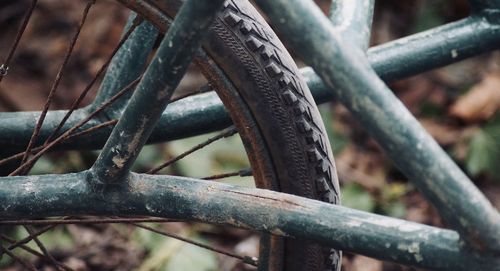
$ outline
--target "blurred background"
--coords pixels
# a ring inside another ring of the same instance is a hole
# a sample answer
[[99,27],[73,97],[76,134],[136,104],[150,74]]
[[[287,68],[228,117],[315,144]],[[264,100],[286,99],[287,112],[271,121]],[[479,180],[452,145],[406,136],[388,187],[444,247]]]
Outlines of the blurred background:
[[[394,83],[390,87],[430,133],[498,208],[500,204],[500,120],[496,110],[500,107],[500,53],[492,52]],[[252,269],[234,260],[210,251],[125,224],[121,225],[71,225],[60,227],[41,236],[42,241],[56,258],[76,270],[233,270]],[[319,106],[333,146],[342,187],[342,202],[345,206],[441,227],[448,227],[417,190],[383,153],[378,145],[337,101]],[[10,66],[9,74],[0,84],[0,111],[14,111],[41,110],[81,14],[85,1],[40,0]],[[129,13],[114,1],[99,0],[91,11],[52,105],[52,109],[67,109],[111,53],[117,43]],[[465,17],[470,12],[466,0],[377,0],[371,45],[380,44]],[[238,137],[232,137],[218,142],[176,163],[162,173],[199,177],[247,168],[248,162]],[[152,224],[152,226],[247,255],[257,255],[258,237],[243,230],[191,223]],[[90,167],[97,156],[95,151],[50,153],[42,158],[32,170],[31,174],[75,172]],[[27,0],[5,0],[0,2],[0,60],[5,57],[14,39],[21,20],[31,1]],[[214,135],[205,135],[198,137],[145,147],[134,169],[142,173]],[[343,262],[343,271],[417,270],[346,253]],[[178,93],[190,92],[207,82],[193,67],[183,80]],[[17,254],[31,262],[42,270],[54,270],[52,266],[25,252],[16,249]],[[27,234],[22,227],[1,227],[0,232],[21,240]],[[0,270],[25,270],[5,254],[0,261]],[[224,180],[231,183],[252,186],[252,177],[235,177]],[[317,0],[318,5],[326,12],[329,7],[329,0]],[[85,100],[86,105],[92,100],[94,93]],[[297,57],[298,66],[303,66],[301,59]],[[37,250],[32,241],[29,246]]]

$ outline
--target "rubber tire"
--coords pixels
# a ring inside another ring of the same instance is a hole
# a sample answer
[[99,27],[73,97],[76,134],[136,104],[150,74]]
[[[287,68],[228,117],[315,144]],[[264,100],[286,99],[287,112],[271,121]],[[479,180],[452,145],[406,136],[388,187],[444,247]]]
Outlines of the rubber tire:
[[[202,47],[212,60],[198,58],[197,62],[211,83],[215,85],[219,95],[227,108],[244,142],[258,187],[271,189],[335,204],[340,202],[338,181],[332,153],[321,117],[308,88],[292,58],[267,23],[247,0],[231,0],[225,2],[224,7],[219,13]],[[271,237],[271,241],[261,249],[260,259],[266,259],[269,270],[295,270],[306,271],[329,270],[340,270],[341,252],[330,248],[324,248],[309,241]],[[178,0],[169,0],[167,6],[163,0],[148,0],[151,6],[173,16],[183,2]],[[159,20],[153,13],[135,8],[137,12],[160,28],[164,28],[164,20]],[[132,9],[136,6],[125,4]]]

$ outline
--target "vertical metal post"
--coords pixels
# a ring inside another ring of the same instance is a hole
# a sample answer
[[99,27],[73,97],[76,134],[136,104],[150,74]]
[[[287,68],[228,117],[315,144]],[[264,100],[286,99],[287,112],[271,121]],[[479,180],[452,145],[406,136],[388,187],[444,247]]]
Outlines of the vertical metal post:
[[[134,80],[139,77],[144,70],[149,55],[153,47],[158,35],[158,30],[149,22],[144,20],[134,31],[118,51],[109,65],[98,93],[89,110],[92,111],[114,95]],[[131,94],[127,94],[109,107],[104,112],[110,119],[122,112]],[[129,17],[126,27],[123,31],[122,36],[127,32],[134,22],[138,17],[134,12]]]
[[101,183],[110,184],[125,180],[133,163],[152,131],[161,114],[165,109],[172,94],[183,76],[195,53],[203,36],[214,19],[217,11],[222,4],[223,0],[204,1],[188,0],[183,5],[161,44],[154,58],[136,89],[120,119],[109,138],[92,169],[93,174]]
[[329,17],[332,23],[336,28],[344,37],[358,46],[364,51],[366,51],[369,45],[370,40],[375,0],[332,0]]
[[391,158],[439,210],[440,214],[460,232],[461,236],[477,249],[489,249],[500,252],[500,215],[486,198],[440,147],[397,98],[378,77],[359,48],[351,46],[343,39],[319,9],[312,1],[298,0],[277,0],[271,1],[257,0],[257,2],[268,15],[276,27],[283,32],[290,43],[315,70],[327,85],[381,145]]

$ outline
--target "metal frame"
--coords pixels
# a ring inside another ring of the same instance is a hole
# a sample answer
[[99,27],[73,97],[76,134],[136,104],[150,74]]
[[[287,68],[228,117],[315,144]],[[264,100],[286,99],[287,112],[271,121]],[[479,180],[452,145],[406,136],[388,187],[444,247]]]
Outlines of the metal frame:
[[[210,131],[209,127],[196,125],[197,116],[203,116],[202,122],[211,123],[211,130],[229,126],[230,121],[219,100],[211,94],[205,94],[172,104],[165,110],[168,101],[196,50],[201,39],[222,1],[200,1],[188,0],[183,6],[125,109],[126,96],[112,111],[104,111],[100,119],[113,118],[124,111],[94,166],[89,171],[73,174],[0,178],[0,217],[5,218],[86,214],[107,215],[152,215],[237,226],[284,236],[311,239],[330,246],[386,260],[432,269],[463,270],[500,270],[500,214],[447,155],[383,83],[399,79],[500,47],[500,0],[470,0],[473,12],[468,18],[367,50],[373,12],[373,0],[334,1],[330,21],[311,0],[256,0],[291,46],[313,67],[302,70],[316,99],[321,102],[334,98],[343,103],[379,143],[393,160],[439,211],[442,216],[456,231],[441,229],[353,210],[271,191],[243,188],[184,178],[133,174],[128,170],[150,135],[155,142]],[[141,73],[148,53],[156,36],[156,29],[144,22],[123,49],[143,54],[122,54],[115,58],[95,104],[101,103],[115,94],[106,90],[129,84]],[[20,151],[29,139],[32,128],[27,123],[38,113],[0,113],[0,143],[6,152]],[[100,147],[110,131],[102,130],[97,138],[95,134],[60,147],[65,148]],[[50,133],[64,112],[51,112],[41,132],[43,141]],[[96,106],[92,105],[74,115],[67,125],[75,124]],[[112,69],[125,59],[134,65],[121,70]],[[190,103],[210,104],[203,113]],[[184,118],[176,118],[178,110],[182,110]],[[144,106],[145,101],[156,106]]]

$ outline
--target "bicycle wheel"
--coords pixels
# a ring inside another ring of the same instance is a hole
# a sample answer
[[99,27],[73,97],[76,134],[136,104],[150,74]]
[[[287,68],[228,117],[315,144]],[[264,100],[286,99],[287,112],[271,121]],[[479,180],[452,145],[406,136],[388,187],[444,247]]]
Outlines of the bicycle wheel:
[[[247,1],[227,1],[211,29],[203,46],[208,58],[202,56],[195,60],[207,78],[216,88],[219,96],[228,110],[235,125],[243,141],[252,166],[252,170],[257,187],[270,189],[333,203],[339,202],[337,177],[332,155],[323,125],[317,109],[310,93],[291,57],[266,22]],[[264,236],[261,241],[260,263],[270,270],[339,270],[340,252],[306,241]],[[165,16],[174,16],[182,1],[175,0],[167,1],[152,0],[148,1],[120,1],[165,32]]]
[[[203,47],[214,61],[211,65],[202,65],[204,71],[217,87],[219,93],[243,139],[253,168],[257,186],[338,204],[338,184],[332,155],[321,118],[310,93],[290,55],[264,20],[248,1],[227,1],[211,29],[208,40]],[[340,255],[337,251],[326,249],[306,241],[286,240],[284,246],[275,241],[264,246],[260,258],[270,257],[262,254],[272,250],[274,257],[280,254],[282,258],[269,259],[270,269],[277,268],[285,270],[312,270],[339,269]],[[162,5],[159,0],[149,2],[172,16],[180,5],[180,1],[170,1],[168,5]],[[234,88],[223,86],[224,78],[216,77],[227,75]],[[158,23],[157,18],[147,17],[149,13],[137,8],[136,11],[152,21]],[[219,68],[223,71],[223,75],[215,70]]]

